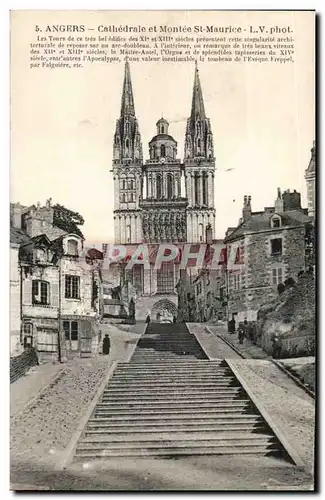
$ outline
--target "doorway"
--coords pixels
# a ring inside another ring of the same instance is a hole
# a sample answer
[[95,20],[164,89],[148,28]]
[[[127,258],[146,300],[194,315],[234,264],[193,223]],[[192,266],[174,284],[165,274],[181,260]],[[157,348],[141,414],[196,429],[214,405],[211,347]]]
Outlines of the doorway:
[[65,334],[65,338],[66,350],[72,352],[78,351],[79,349],[79,334],[78,321],[63,321],[63,327]]

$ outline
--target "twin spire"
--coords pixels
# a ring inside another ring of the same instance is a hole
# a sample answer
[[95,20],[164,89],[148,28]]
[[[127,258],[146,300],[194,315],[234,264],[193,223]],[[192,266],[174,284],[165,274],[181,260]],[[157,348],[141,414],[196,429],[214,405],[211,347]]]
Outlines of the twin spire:
[[195,63],[195,73],[193,91],[192,99],[191,118],[193,120],[200,119],[204,119],[206,118],[202,91],[200,82],[198,66],[197,67],[197,60]]
[[[128,115],[135,116],[134,100],[132,86],[130,68],[129,62],[127,60],[125,63],[125,67],[121,107],[121,117]],[[198,68],[197,61],[195,61],[195,72],[193,90],[192,100],[191,117],[192,120],[199,119],[205,119],[206,117],[202,90],[199,76],[199,72]]]
[[[138,163],[142,157],[142,150],[140,134],[135,112],[134,101],[129,61],[125,61],[125,67],[120,118],[118,119],[117,124],[114,142],[114,161],[119,162],[125,159],[134,160]],[[185,137],[185,158],[191,159],[200,158],[204,158],[210,161],[214,160],[213,145],[213,138],[209,119],[206,117],[202,90],[199,75],[198,65],[196,61],[192,100],[191,114],[187,121]],[[162,125],[164,132],[160,131],[159,133],[169,133],[164,130],[166,125]],[[168,123],[166,129],[168,131]]]
[[135,116],[135,112],[133,94],[132,86],[130,68],[129,63],[130,62],[126,61],[125,66],[124,80],[123,87],[121,107],[121,117],[128,115]]

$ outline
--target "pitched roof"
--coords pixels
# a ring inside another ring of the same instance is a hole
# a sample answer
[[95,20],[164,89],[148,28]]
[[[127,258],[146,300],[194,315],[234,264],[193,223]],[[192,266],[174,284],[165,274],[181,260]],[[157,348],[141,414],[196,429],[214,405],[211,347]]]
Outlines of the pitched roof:
[[[252,215],[250,218],[242,222],[231,234],[226,237],[224,241],[226,242],[234,240],[242,236],[246,233],[251,232],[257,232],[265,230],[270,229],[270,218],[275,214],[265,213],[257,213]],[[284,212],[276,212],[276,214],[280,216],[282,220],[282,226],[296,226],[307,223],[310,219],[303,210],[292,210]]]
[[14,227],[10,227],[10,241],[11,243],[20,244],[18,245],[27,243],[31,241],[31,238],[22,230]]

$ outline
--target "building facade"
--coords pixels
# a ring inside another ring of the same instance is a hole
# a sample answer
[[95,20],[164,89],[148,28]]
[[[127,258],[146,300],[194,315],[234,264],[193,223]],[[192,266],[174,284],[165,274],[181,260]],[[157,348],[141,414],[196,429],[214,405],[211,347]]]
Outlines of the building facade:
[[[19,309],[13,302],[11,308],[13,314],[20,310],[20,349],[33,347],[37,350],[40,361],[62,361],[76,355],[91,355],[97,351],[99,338],[97,325],[99,317],[98,294],[101,279],[100,272],[83,255],[83,238],[76,234],[67,233],[54,225],[53,220],[54,211],[49,199],[45,207],[37,206],[25,207],[18,204],[11,204],[11,238],[18,247],[19,291]],[[12,318],[12,330],[16,329],[16,321]]]
[[162,242],[187,242],[191,243],[204,242],[205,227],[211,225],[214,238],[215,228],[214,187],[215,163],[212,132],[210,121],[206,115],[197,65],[195,69],[191,112],[187,122],[185,137],[184,160],[177,158],[177,141],[169,134],[169,122],[162,117],[156,122],[157,133],[149,143],[149,159],[144,162],[141,137],[136,116],[129,63],[126,61],[120,115],[117,121],[113,147],[114,213],[115,243],[130,244],[145,242],[157,243]]
[[306,269],[306,235],[310,222],[307,210],[301,208],[300,193],[287,191],[283,193],[278,188],[278,195],[273,207],[267,207],[261,212],[252,212],[250,197],[245,196],[241,220],[237,228],[229,232],[225,239],[228,255],[233,245],[237,248],[238,256],[236,269],[227,270],[228,319],[235,313],[238,321],[243,321],[246,317],[248,321],[255,321],[258,310],[262,304],[271,301],[278,293],[278,285],[291,278],[297,281],[298,274]]
[[[149,313],[153,319],[162,318],[172,320],[177,313],[178,296],[175,287],[180,277],[179,261],[166,262],[157,270],[154,265],[159,243],[171,243],[180,247],[185,243],[204,243],[206,226],[210,227],[214,238],[215,228],[214,188],[215,162],[211,124],[206,115],[198,68],[195,68],[192,102],[190,114],[186,124],[185,136],[184,161],[177,157],[177,143],[170,133],[168,121],[162,117],[156,122],[156,133],[149,143],[149,158],[144,161],[142,149],[142,143],[135,108],[129,63],[126,61],[123,85],[120,116],[117,121],[113,147],[114,217],[115,243],[127,245],[129,250],[135,250],[138,244],[145,243],[150,246],[150,269],[145,269],[140,264],[129,270],[120,263],[111,265],[111,275],[116,277],[114,286],[119,286],[118,280],[130,280],[137,291],[136,302],[136,319],[144,319]],[[107,246],[103,245],[104,254]]]

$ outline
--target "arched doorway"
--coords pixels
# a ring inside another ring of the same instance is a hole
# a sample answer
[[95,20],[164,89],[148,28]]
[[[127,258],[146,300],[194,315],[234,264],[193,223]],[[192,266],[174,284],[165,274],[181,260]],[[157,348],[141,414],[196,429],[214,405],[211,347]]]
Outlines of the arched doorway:
[[162,299],[153,305],[151,312],[151,320],[155,322],[166,323],[173,323],[174,316],[177,317],[177,307],[174,303],[167,299]]

